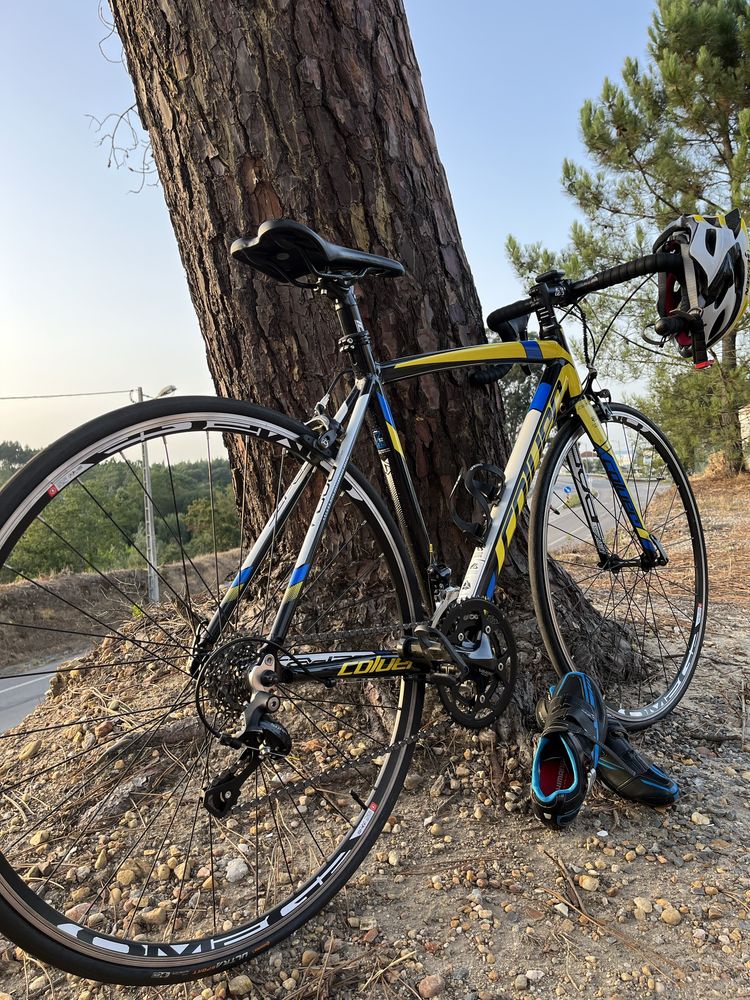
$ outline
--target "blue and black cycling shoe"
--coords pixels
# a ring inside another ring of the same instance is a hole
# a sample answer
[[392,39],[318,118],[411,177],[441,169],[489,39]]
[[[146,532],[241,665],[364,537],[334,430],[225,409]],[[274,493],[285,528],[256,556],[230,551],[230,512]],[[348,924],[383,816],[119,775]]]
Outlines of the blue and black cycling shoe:
[[537,708],[537,719],[543,732],[536,749],[532,766],[531,798],[533,811],[543,823],[558,828],[568,826],[577,817],[595,777],[601,749],[607,735],[607,711],[596,683],[584,673],[574,672],[565,675],[547,697],[541,700]]
[[610,722],[606,744],[602,749],[597,770],[598,777],[608,788],[625,798],[653,806],[662,806],[674,803],[679,796],[679,788],[673,780],[641,754],[631,745],[623,728],[615,722]]
[[[606,742],[601,746],[596,775],[610,790],[627,799],[653,806],[672,805],[679,797],[679,786],[666,774],[632,746],[625,730],[617,721],[610,719],[608,724]],[[537,706],[537,721],[541,728],[545,728],[549,704],[555,689],[551,688],[548,696],[540,700]]]

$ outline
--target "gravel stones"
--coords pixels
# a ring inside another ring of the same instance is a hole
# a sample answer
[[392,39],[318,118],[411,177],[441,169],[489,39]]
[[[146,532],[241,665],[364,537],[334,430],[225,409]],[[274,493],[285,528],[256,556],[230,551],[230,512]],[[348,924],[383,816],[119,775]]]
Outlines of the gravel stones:
[[680,924],[683,918],[681,913],[677,909],[670,905],[663,909],[661,916],[661,920],[665,923],[672,926]]
[[421,980],[418,985],[419,996],[424,1000],[432,1000],[430,999],[436,997],[445,989],[445,981],[441,975],[428,975]]
[[241,858],[236,858],[229,861],[226,872],[226,878],[229,883],[237,883],[243,880],[249,872],[248,865]]
[[249,977],[243,974],[230,979],[228,984],[229,992],[232,997],[239,997],[248,996],[252,993],[253,984]]
[[579,886],[586,891],[593,892],[599,888],[599,879],[590,875],[581,875],[578,880]]

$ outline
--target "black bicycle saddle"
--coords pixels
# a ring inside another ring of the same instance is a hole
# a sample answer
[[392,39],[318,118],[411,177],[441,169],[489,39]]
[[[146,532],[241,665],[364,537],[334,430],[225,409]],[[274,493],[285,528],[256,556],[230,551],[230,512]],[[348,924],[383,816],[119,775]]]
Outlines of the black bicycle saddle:
[[327,241],[307,226],[290,220],[268,220],[260,225],[257,236],[234,239],[229,252],[235,259],[279,281],[295,282],[307,275],[334,274],[363,276],[365,274],[397,277],[405,274],[403,265],[392,259],[336,245]]

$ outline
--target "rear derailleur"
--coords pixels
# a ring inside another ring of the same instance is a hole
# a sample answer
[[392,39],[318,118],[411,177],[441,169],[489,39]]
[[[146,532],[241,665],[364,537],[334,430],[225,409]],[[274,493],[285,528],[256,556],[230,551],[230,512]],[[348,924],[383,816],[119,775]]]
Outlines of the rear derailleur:
[[278,710],[278,696],[257,692],[244,709],[243,726],[238,733],[220,738],[220,742],[235,749],[244,748],[236,763],[219,774],[204,790],[203,804],[210,813],[218,818],[224,818],[238,801],[242,785],[255,772],[262,762],[263,755],[285,756],[290,752],[292,745],[291,737],[283,725],[266,717],[266,712]]

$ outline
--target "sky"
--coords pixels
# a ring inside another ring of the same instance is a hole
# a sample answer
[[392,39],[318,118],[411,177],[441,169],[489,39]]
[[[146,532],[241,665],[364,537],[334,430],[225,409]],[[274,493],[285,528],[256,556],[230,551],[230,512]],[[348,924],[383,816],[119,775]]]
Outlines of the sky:
[[[133,194],[139,178],[110,165],[90,119],[121,112],[134,102],[115,38],[99,48],[106,31],[98,17],[97,0],[76,0],[72,3],[32,0],[21,4],[4,4],[0,16],[0,114],[5,136],[0,164],[0,397],[70,393],[118,393],[69,399],[0,399],[0,437],[39,447],[95,415],[128,402],[128,391],[140,385],[148,395],[171,383],[184,393],[212,393],[204,350],[164,201],[158,185]],[[509,0],[404,0],[439,148],[447,173],[466,250],[485,313],[523,294],[502,249],[509,232],[525,243],[540,240],[553,248],[563,246],[576,212],[559,187],[562,158],[585,159],[577,120],[582,101],[598,94],[605,76],[617,78],[626,56],[644,57],[652,0],[569,0],[563,5],[544,0],[528,5]]]

